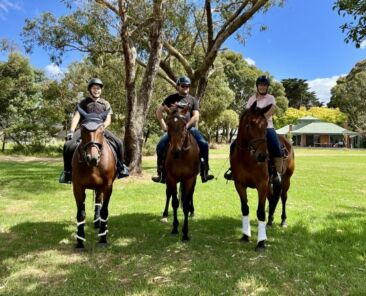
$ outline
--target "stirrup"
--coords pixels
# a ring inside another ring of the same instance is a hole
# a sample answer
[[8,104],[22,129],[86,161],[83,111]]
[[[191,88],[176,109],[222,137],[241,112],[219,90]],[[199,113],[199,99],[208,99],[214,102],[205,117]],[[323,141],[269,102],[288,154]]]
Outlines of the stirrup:
[[229,168],[224,174],[224,178],[229,181],[229,180],[233,180],[233,178],[231,168]]

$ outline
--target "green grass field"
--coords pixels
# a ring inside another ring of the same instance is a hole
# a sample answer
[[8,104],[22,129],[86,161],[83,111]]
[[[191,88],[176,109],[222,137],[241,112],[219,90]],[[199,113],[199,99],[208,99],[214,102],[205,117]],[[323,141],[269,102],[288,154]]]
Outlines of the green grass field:
[[[282,295],[366,295],[366,151],[356,150],[322,150],[296,149],[296,167],[289,193],[287,211],[289,228],[285,229],[279,227],[281,207],[276,208],[274,227],[267,230],[267,250],[263,253],[255,252],[257,229],[256,215],[257,199],[255,190],[249,190],[249,198],[252,238],[249,244],[240,243],[241,231],[241,218],[240,203],[232,182],[227,183],[222,176],[228,166],[226,150],[212,151],[211,168],[218,179],[204,185],[198,180],[194,198],[197,218],[190,221],[190,242],[181,243],[181,236],[171,236],[171,215],[167,225],[159,222],[165,202],[165,186],[150,181],[150,176],[155,173],[155,160],[147,157],[143,162],[144,172],[142,177],[125,179],[116,181],[109,209],[109,247],[101,250],[97,245],[97,236],[92,226],[93,198],[91,191],[87,192],[86,250],[82,253],[75,252],[76,208],[70,185],[58,184],[57,180],[62,166],[60,159],[9,159],[1,158],[0,170],[0,295]],[[179,217],[182,226],[182,212],[180,208]]]

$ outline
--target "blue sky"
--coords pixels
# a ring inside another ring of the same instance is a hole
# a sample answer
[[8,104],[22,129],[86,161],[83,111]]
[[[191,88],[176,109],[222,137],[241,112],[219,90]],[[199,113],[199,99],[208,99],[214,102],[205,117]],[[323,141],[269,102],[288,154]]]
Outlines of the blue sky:
[[[311,89],[315,91],[320,99],[325,102],[329,100],[330,90],[339,76],[347,74],[358,61],[366,58],[366,48],[355,49],[354,44],[344,44],[345,36],[338,27],[345,21],[331,8],[335,0],[287,0],[284,7],[271,9],[264,15],[258,15],[251,21],[252,29],[252,34],[246,41],[245,45],[240,44],[232,39],[224,45],[230,49],[242,53],[245,58],[262,70],[267,71],[278,80],[285,78],[300,78],[308,80]],[[62,15],[66,10],[65,6],[57,0],[0,0],[0,38],[8,38],[21,45],[20,34],[26,18],[33,18],[46,11],[50,11],[57,15]],[[31,64],[38,68],[45,69],[49,75],[56,74],[61,70],[57,66],[51,65],[47,53],[39,49],[29,56]],[[71,62],[79,57],[72,54],[66,54],[64,64],[60,67],[65,67]],[[265,25],[269,28],[263,32],[259,32],[260,25]],[[0,54],[0,60],[6,60],[5,54]]]

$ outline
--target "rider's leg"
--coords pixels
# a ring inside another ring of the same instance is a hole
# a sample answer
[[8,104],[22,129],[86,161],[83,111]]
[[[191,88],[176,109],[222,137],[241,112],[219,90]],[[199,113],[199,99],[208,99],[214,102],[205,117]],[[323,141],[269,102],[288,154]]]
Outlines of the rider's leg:
[[65,183],[70,184],[71,182],[72,166],[72,160],[74,152],[75,151],[81,136],[81,134],[80,130],[77,130],[74,134],[74,135],[73,139],[66,142],[65,143],[63,149],[64,170],[61,174],[59,178],[59,183]]
[[[231,168],[229,168],[224,174],[224,178],[228,180],[233,180]],[[232,155],[233,151],[234,148],[236,144],[236,140],[234,140],[230,145],[230,156]]]
[[195,128],[190,128],[189,130],[196,140],[198,145],[200,149],[200,153],[201,177],[202,182],[204,183],[214,178],[214,176],[208,173],[209,169],[209,162],[208,164],[209,156],[209,150],[208,143],[204,138],[200,132]]
[[117,177],[118,179],[126,177],[130,176],[129,175],[128,167],[124,164],[124,153],[122,140],[120,139],[111,132],[109,130],[105,130],[105,136],[108,140],[112,141],[114,145],[112,145],[116,148],[117,164]]
[[160,139],[156,149],[157,157],[157,176],[152,177],[152,181],[160,183],[165,183],[165,179],[164,164],[163,165],[165,151],[167,146],[169,142],[169,138],[167,133],[164,133],[164,134]]
[[274,164],[276,171],[275,175],[273,177],[273,183],[281,182],[281,177],[283,162],[280,144],[277,134],[274,128],[267,128],[267,130],[266,134],[269,152],[271,156],[272,156],[274,160]]

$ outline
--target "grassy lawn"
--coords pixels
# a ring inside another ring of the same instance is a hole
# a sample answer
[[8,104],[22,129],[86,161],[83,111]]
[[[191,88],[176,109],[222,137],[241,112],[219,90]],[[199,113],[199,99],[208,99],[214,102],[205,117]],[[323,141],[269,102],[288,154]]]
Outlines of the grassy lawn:
[[[70,185],[58,184],[57,180],[62,166],[60,159],[38,159],[30,161],[19,159],[3,159],[0,164],[0,295],[366,295],[366,150],[332,150],[296,149],[296,167],[289,193],[287,211],[289,228],[285,229],[279,227],[281,207],[277,208],[274,227],[267,230],[267,250],[263,253],[255,253],[257,229],[256,214],[257,199],[255,190],[249,190],[249,200],[252,231],[252,241],[248,244],[240,243],[241,231],[241,218],[240,203],[232,182],[227,183],[222,176],[228,165],[228,147],[212,151],[210,164],[214,175],[220,174],[218,179],[205,184],[198,181],[194,198],[197,218],[190,221],[190,242],[181,243],[181,236],[171,236],[171,215],[167,225],[159,222],[165,202],[165,186],[151,182],[150,178],[155,172],[155,159],[147,158],[143,161],[144,175],[116,181],[109,209],[109,247],[101,250],[97,245],[97,236],[92,226],[93,204],[92,192],[87,192],[86,211],[87,215],[86,234],[86,250],[82,253],[75,252],[76,208]],[[180,230],[182,225],[182,212],[180,208],[179,212]]]

